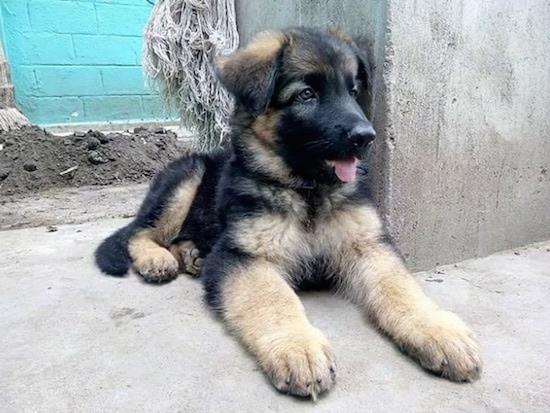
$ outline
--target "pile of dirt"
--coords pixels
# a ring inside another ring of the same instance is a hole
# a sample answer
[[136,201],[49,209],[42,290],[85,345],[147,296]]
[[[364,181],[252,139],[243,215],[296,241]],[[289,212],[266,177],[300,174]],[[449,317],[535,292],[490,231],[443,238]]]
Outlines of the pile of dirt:
[[147,182],[169,162],[187,152],[186,146],[179,141],[175,133],[161,128],[150,129],[137,127],[133,132],[103,134],[97,131],[77,132],[70,136],[58,136],[50,134],[37,127],[26,127],[18,130],[8,131],[0,131],[0,196],[20,197],[29,195],[35,192],[54,188],[135,183]]

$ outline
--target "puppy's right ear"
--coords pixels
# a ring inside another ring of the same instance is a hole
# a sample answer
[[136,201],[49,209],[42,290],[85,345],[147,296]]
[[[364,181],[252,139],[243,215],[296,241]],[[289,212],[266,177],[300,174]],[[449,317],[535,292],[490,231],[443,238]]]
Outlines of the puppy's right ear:
[[279,32],[269,32],[261,34],[243,49],[239,49],[230,55],[220,57],[216,59],[215,64],[216,74],[223,85],[250,114],[256,116],[266,111],[274,91],[276,77],[283,51],[289,40],[288,36]]

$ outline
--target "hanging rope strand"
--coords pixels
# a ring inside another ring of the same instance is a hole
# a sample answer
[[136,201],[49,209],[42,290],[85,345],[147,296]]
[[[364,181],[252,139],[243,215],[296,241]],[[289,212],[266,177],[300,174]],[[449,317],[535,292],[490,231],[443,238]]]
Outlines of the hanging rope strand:
[[160,93],[167,108],[175,108],[180,116],[182,124],[195,135],[194,144],[197,150],[207,150],[222,144],[229,134],[228,120],[233,109],[232,98],[217,81],[212,63],[214,57],[230,53],[236,49],[239,41],[236,24],[234,0],[158,0],[153,9],[144,33],[143,65],[146,76],[150,78]]

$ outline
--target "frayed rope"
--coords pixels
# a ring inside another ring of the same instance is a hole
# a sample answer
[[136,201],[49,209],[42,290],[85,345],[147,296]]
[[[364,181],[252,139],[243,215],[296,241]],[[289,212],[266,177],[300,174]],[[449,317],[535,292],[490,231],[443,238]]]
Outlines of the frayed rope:
[[234,0],[157,0],[144,32],[143,66],[146,76],[150,78],[160,93],[167,108],[176,108],[183,126],[189,129],[194,135],[193,143],[197,150],[207,150],[223,144],[229,133],[229,118],[233,109],[233,99],[216,79],[213,64],[213,57],[230,53],[238,47],[239,41],[236,24]]

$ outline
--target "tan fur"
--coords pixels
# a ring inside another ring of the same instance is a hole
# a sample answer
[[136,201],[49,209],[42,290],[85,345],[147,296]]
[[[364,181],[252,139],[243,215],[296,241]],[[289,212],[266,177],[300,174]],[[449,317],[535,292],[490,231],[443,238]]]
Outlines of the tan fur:
[[183,182],[176,190],[166,206],[163,210],[161,217],[157,221],[152,229],[153,239],[163,247],[168,247],[177,236],[194,200],[197,190],[202,178],[202,173],[191,177]]
[[275,153],[276,144],[279,138],[278,137],[276,128],[279,120],[279,115],[277,111],[270,109],[267,112],[257,116],[251,126],[250,132],[244,134],[241,138],[249,150],[255,154],[252,160],[254,169],[262,171],[273,178],[291,186],[300,186],[303,182],[301,179],[291,174],[291,170],[281,157]]
[[202,172],[184,181],[176,190],[163,210],[161,215],[155,224],[150,228],[140,230],[129,239],[129,253],[135,270],[148,281],[160,282],[176,278],[180,265],[177,258],[167,249],[177,236],[190,209],[197,190],[202,178]]
[[243,48],[228,56],[219,57],[216,61],[216,65],[223,71],[234,69],[227,67],[237,61],[242,62],[247,61],[268,61],[274,58],[274,57],[283,46],[289,41],[288,37],[281,33],[277,32],[264,32],[259,35],[249,44]]
[[290,265],[303,258],[315,255],[331,255],[340,261],[341,252],[355,248],[365,239],[359,238],[357,229],[361,229],[362,238],[375,239],[382,234],[382,225],[374,208],[366,207],[346,207],[331,209],[336,205],[344,200],[347,192],[354,184],[350,184],[327,199],[325,205],[326,215],[323,219],[323,224],[309,229],[305,223],[307,216],[306,206],[302,198],[291,190],[277,192],[281,203],[286,204],[289,212],[285,214],[273,214],[256,217],[240,221],[236,230],[239,235],[240,246],[246,251],[255,256],[261,257],[278,265]]
[[218,57],[215,62],[218,72],[222,74],[222,78],[230,84],[243,76],[243,70],[252,68],[253,66],[254,70],[247,70],[247,81],[254,83],[261,83],[265,82],[265,75],[272,69],[272,65],[281,49],[289,42],[289,38],[282,33],[274,32],[266,32],[255,38],[253,42],[231,54],[232,55]]
[[296,217],[291,216],[287,217],[281,215],[271,214],[239,221],[237,232],[239,233],[238,241],[242,249],[252,255],[259,258],[264,259],[274,264],[287,267],[302,257],[310,255],[310,247]]
[[299,178],[291,176],[290,169],[287,165],[281,158],[276,156],[266,145],[255,140],[252,139],[248,147],[254,149],[254,159],[252,160],[254,168],[266,172],[270,176],[290,185],[298,185],[302,182]]
[[[366,206],[357,207],[347,206],[331,212],[329,219],[326,219],[326,224],[321,226],[317,229],[316,238],[324,244],[334,244],[337,239],[339,245],[332,245],[333,248],[337,247],[344,252],[351,248],[352,249],[360,248],[364,243],[377,238],[383,234],[383,226],[374,207]],[[343,191],[340,197],[345,198],[346,193]]]
[[180,241],[171,245],[168,249],[171,254],[175,257],[179,265],[179,272],[186,273],[195,277],[200,276],[200,268],[203,260],[199,256],[199,252],[195,245],[192,241],[186,240],[184,241]]
[[287,43],[292,40],[281,32],[263,32],[258,35],[255,40],[245,47],[242,51],[247,54],[252,58],[256,60],[265,60],[270,59]]
[[[337,38],[345,42],[354,48],[358,47],[357,46],[353,38],[347,34],[339,31],[335,29],[330,29],[330,33]],[[357,63],[356,59],[345,59],[342,63],[343,70],[354,74],[357,70]]]
[[294,95],[310,85],[302,80],[297,80],[287,85],[281,90],[279,92],[278,101],[283,102],[287,102],[293,99]]
[[167,249],[161,246],[154,240],[156,237],[152,229],[144,229],[135,234],[131,239],[129,243],[129,254],[132,259],[132,263],[136,271],[148,281],[155,282],[160,282],[176,278],[179,266],[177,260]]
[[346,33],[344,33],[339,30],[335,28],[330,28],[328,31],[335,37],[349,44],[353,44],[353,40],[350,35],[349,35]]
[[[241,221],[238,228],[239,238],[242,248],[260,260],[265,260],[282,269],[278,277],[291,283],[296,280],[289,279],[287,270],[299,261],[319,254],[331,256],[333,263],[338,266],[342,293],[357,303],[370,315],[374,322],[400,346],[419,360],[424,367],[457,381],[472,380],[478,376],[482,366],[479,350],[471,332],[461,320],[453,314],[442,310],[424,294],[391,247],[378,240],[383,233],[382,224],[374,208],[368,206],[332,208],[339,198],[335,195],[327,200],[327,214],[323,219],[323,223],[310,230],[300,223],[305,213],[303,205],[289,192],[285,198],[291,212],[284,215],[272,214]],[[272,280],[266,278],[264,282],[271,290]]]
[[265,145],[267,149],[271,149],[272,152],[275,148],[275,144],[278,140],[276,129],[277,123],[279,120],[279,115],[277,111],[270,109],[266,113],[259,115],[254,121],[251,128],[253,133],[253,139],[258,140]]
[[[246,259],[230,259],[222,264],[225,274],[216,287],[214,303],[219,305],[228,326],[254,356],[278,389],[292,394],[315,397],[333,386],[335,378],[334,354],[323,334],[309,323],[301,302],[291,287],[304,280],[298,272],[306,264],[319,262],[318,257],[329,262],[340,292],[361,307],[377,326],[426,368],[456,381],[476,379],[482,367],[479,349],[470,330],[457,316],[440,308],[424,294],[392,247],[383,241],[385,231],[375,208],[369,205],[353,205],[348,198],[355,192],[357,183],[344,184],[330,191],[323,200],[319,195],[309,210],[304,195],[303,180],[293,175],[287,163],[277,150],[279,115],[277,105],[270,105],[279,56],[283,57],[285,76],[293,80],[277,98],[290,99],[304,84],[307,73],[324,73],[327,80],[335,79],[335,75],[357,76],[359,62],[354,50],[357,46],[349,37],[339,34],[338,38],[353,46],[340,55],[336,62],[317,50],[317,46],[296,48],[292,39],[298,32],[262,34],[246,47],[216,61],[218,76],[227,89],[239,99],[248,116],[237,120],[249,125],[234,141],[238,148],[246,150],[248,166],[276,181],[278,185],[271,185],[264,180],[246,182],[254,195],[274,205],[272,211],[241,216],[224,229],[236,245],[229,245],[245,253]],[[183,182],[166,205],[160,218],[152,228],[141,230],[130,239],[129,249],[135,267],[146,279],[162,281],[174,277],[178,270],[198,269],[196,248],[189,240],[172,244],[187,214],[202,178],[201,174]],[[279,54],[286,47],[284,55]]]
[[246,267],[237,269],[227,280],[223,288],[223,304],[225,320],[231,329],[257,359],[259,363],[279,391],[287,392],[292,389],[293,394],[316,397],[320,393],[331,388],[334,382],[335,361],[331,348],[322,333],[311,325],[306,317],[303,306],[276,266],[264,260],[259,259]]
[[[293,66],[294,70],[298,73],[324,73],[326,74],[335,73],[339,70],[345,73],[353,74],[356,73],[357,67],[356,59],[352,56],[342,58],[337,62],[338,66],[334,67],[334,62],[328,62],[314,50],[300,49],[295,46],[292,41],[288,41],[289,49],[295,53],[289,53],[288,60]],[[341,34],[338,38],[353,46],[354,44],[353,40],[347,36]]]
[[360,227],[347,227],[356,231],[356,236],[352,238],[354,247],[344,255],[343,267],[340,273],[343,294],[357,303],[367,312],[378,327],[396,341],[399,346],[419,360],[423,367],[456,381],[470,381],[478,377],[482,368],[482,363],[479,348],[470,329],[455,315],[440,308],[422,292],[421,288],[407,270],[402,261],[390,247],[377,241],[371,234]]

